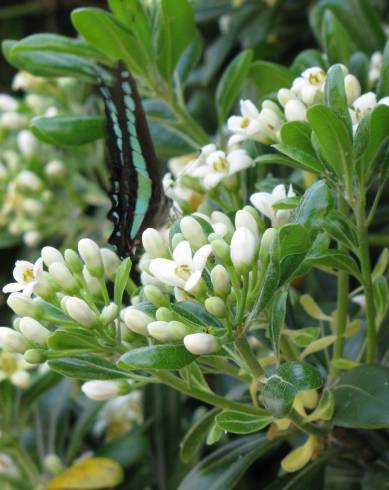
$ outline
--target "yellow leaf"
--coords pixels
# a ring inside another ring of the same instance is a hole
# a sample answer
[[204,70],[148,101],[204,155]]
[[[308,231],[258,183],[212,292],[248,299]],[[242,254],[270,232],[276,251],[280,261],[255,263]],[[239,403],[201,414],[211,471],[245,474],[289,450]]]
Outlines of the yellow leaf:
[[118,485],[123,481],[123,471],[121,465],[115,461],[107,458],[96,457],[86,459],[74,464],[52,480],[47,485],[46,490],[92,490],[104,489]]
[[293,472],[297,471],[303,467],[309,462],[312,457],[317,446],[317,439],[313,436],[309,436],[308,440],[304,445],[297,448],[292,451],[281,461],[281,465],[284,471],[289,472]]
[[311,296],[307,294],[305,294],[300,297],[300,303],[306,312],[307,314],[316,319],[324,321],[331,321],[331,317],[327,315],[323,312],[319,306]]
[[300,360],[302,360],[307,356],[314,353],[324,349],[328,347],[335,342],[336,338],[336,335],[330,335],[321,338],[313,342],[309,345],[307,347],[301,354],[300,356]]
[[346,331],[345,333],[346,337],[350,337],[354,335],[357,333],[361,326],[361,321],[359,320],[355,320],[351,322],[346,326]]

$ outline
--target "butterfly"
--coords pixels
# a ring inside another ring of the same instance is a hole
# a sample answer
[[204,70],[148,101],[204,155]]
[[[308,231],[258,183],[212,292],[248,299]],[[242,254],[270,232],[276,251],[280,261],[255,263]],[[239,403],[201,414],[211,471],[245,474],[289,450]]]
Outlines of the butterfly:
[[107,217],[113,222],[114,228],[109,240],[121,258],[132,254],[134,249],[140,242],[141,234],[146,228],[161,224],[166,219],[169,208],[169,201],[163,191],[155,152],[149,129],[135,80],[122,64],[118,64],[114,83],[111,87],[100,81],[100,92],[103,98],[107,123],[107,141],[109,153],[108,165],[111,177],[111,188],[109,194],[112,205]]

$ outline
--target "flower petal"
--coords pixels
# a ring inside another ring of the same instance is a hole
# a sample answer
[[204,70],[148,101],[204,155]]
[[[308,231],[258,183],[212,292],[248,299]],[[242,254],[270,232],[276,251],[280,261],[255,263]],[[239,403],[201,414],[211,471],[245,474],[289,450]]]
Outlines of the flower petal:
[[210,244],[206,244],[199,248],[195,254],[194,253],[193,262],[193,266],[192,270],[197,271],[202,271],[204,268],[208,259],[208,258],[212,252],[212,248]]
[[189,292],[194,292],[201,280],[201,271],[199,270],[193,273],[187,280],[185,284],[185,291]]
[[253,161],[250,157],[245,150],[239,149],[240,150],[235,150],[228,154],[227,159],[229,163],[229,175],[230,175],[245,169],[253,165]]
[[23,290],[23,285],[17,282],[18,283],[10,283],[4,286],[2,290],[5,293],[11,293],[18,292]]
[[185,281],[177,276],[175,273],[177,267],[176,263],[170,260],[166,259],[159,258],[152,260],[149,267],[150,271],[158,280],[167,285],[172,286],[184,287]]
[[192,263],[192,252],[189,241],[183,240],[185,241],[180,242],[175,248],[172,255],[174,260],[176,264],[181,265],[188,265],[191,269]]
[[271,219],[275,216],[275,212],[272,207],[272,202],[273,202],[271,194],[264,192],[259,192],[253,194],[250,198],[251,203],[264,215]]
[[204,177],[203,184],[206,189],[211,189],[217,186],[226,176],[227,175],[221,172],[213,172]]

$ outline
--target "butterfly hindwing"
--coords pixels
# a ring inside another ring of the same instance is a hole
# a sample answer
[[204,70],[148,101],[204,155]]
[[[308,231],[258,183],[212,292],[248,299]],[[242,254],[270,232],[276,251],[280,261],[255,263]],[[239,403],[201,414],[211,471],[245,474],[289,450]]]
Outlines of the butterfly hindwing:
[[111,188],[110,195],[112,207],[108,215],[114,225],[114,229],[109,241],[121,256],[126,256],[130,254],[145,228],[159,222],[166,217],[168,206],[162,189],[158,166],[151,137],[136,84],[130,73],[119,65],[117,72],[116,83],[110,88],[102,84],[100,90],[104,100],[108,131],[109,165],[111,176]]

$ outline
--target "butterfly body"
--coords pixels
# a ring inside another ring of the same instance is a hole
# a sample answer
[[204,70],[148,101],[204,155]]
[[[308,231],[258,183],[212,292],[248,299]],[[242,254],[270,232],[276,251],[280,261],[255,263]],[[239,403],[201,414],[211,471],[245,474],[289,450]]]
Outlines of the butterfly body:
[[123,257],[130,255],[140,238],[145,228],[162,223],[166,218],[169,208],[168,201],[162,189],[160,176],[154,148],[138,91],[134,80],[128,71],[119,65],[115,84],[111,87],[101,84],[100,91],[103,97],[107,121],[109,157],[109,167],[111,175],[111,185],[110,196],[112,207],[108,216],[115,226],[109,241],[115,248],[119,255]]

